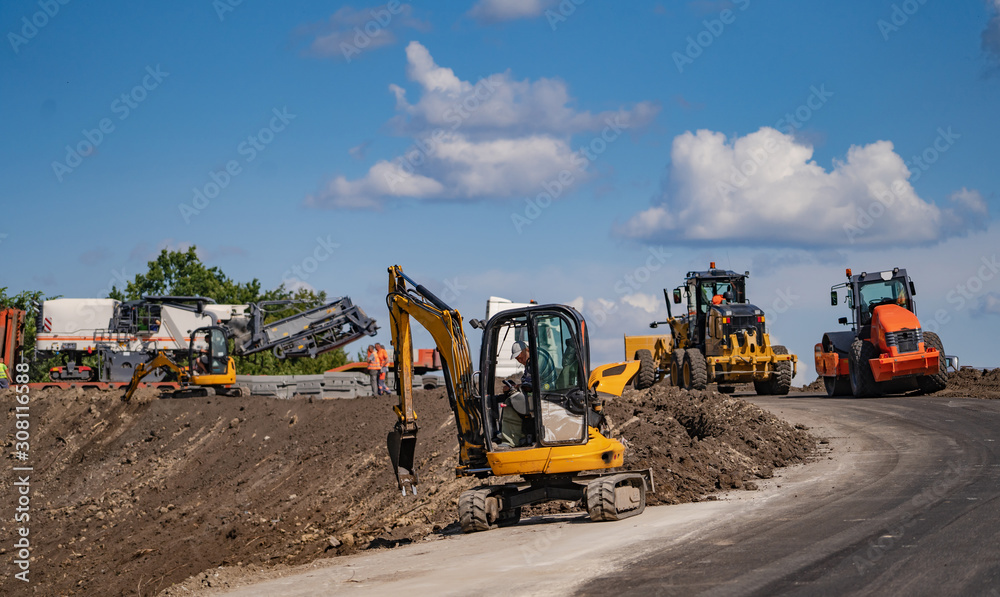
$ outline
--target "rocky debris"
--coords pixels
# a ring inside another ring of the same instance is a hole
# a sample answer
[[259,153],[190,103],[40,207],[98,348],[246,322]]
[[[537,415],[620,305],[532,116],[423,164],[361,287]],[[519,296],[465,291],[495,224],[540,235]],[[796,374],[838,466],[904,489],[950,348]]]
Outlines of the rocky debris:
[[[958,371],[950,371],[948,377],[948,384],[945,389],[929,395],[939,397],[971,398],[986,399],[1000,399],[1000,368],[986,369],[963,367]],[[793,393],[825,394],[825,387],[822,377],[818,378],[807,386],[790,388]],[[909,395],[918,395],[916,390]]]
[[813,382],[801,387],[797,387],[793,386],[790,390],[791,392],[800,393],[821,393],[825,394],[826,390],[822,377],[818,377]]
[[745,400],[713,391],[687,391],[664,384],[658,384],[646,390],[629,391],[606,406],[605,411],[612,421],[614,435],[623,439],[627,448],[624,467],[632,469],[652,468],[657,491],[646,499],[649,505],[698,501],[714,491],[733,489],[756,489],[755,480],[771,478],[774,468],[804,462],[814,450],[817,440],[802,429],[793,426]]
[[947,388],[931,395],[943,397],[963,397],[985,399],[1000,399],[1000,368],[982,369],[967,367],[962,367],[958,372],[949,372]]

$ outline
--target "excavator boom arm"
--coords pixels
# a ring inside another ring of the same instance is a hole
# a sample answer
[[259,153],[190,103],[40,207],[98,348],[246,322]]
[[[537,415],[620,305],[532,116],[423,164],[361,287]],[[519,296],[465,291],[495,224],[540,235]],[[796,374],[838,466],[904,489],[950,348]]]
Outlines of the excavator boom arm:
[[159,368],[164,367],[174,371],[182,382],[188,378],[188,374],[186,368],[178,366],[164,352],[159,351],[153,359],[136,367],[134,374],[122,398],[123,401],[129,402],[134,392],[138,389],[139,385],[144,378]]
[[473,365],[467,339],[462,328],[462,316],[428,290],[407,277],[398,265],[389,268],[389,287],[387,297],[397,373],[399,402],[394,408],[397,420],[394,430],[389,433],[387,443],[399,485],[405,495],[407,486],[415,492],[417,478],[412,466],[418,426],[413,404],[412,385],[412,339],[410,321],[411,316],[432,334],[441,357],[450,404],[455,414],[460,446],[459,460],[462,467],[485,460],[482,420],[473,380]]

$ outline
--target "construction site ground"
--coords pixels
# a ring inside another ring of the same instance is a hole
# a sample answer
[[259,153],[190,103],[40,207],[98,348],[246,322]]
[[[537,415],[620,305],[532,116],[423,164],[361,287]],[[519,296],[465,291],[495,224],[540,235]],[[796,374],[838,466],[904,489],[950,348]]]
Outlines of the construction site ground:
[[[393,423],[393,397],[335,400],[235,398],[158,399],[156,390],[143,389],[129,405],[119,401],[120,391],[50,390],[31,393],[31,582],[26,586],[9,572],[3,576],[0,593],[51,595],[185,595],[234,587],[276,576],[317,560],[461,534],[455,517],[458,494],[478,481],[454,477],[457,450],[454,422],[443,390],[417,391],[415,401],[421,427],[417,451],[419,496],[403,498],[397,490],[385,447],[385,437]],[[737,397],[725,396],[712,390],[687,392],[659,384],[645,391],[630,390],[606,406],[615,434],[627,443],[626,468],[651,468],[658,487],[648,500],[650,505],[703,501],[726,489],[754,490],[779,467],[809,461],[826,442]],[[951,377],[949,388],[937,394],[1000,399],[1000,371],[965,370]],[[558,518],[577,509],[573,503],[559,503],[525,512],[525,517]],[[13,452],[14,407],[7,402],[5,455]],[[16,504],[16,488],[7,482],[0,486],[0,504]],[[11,538],[18,525],[4,514],[0,533]],[[11,563],[12,541],[0,547],[0,554]],[[801,389],[817,394],[822,384]]]

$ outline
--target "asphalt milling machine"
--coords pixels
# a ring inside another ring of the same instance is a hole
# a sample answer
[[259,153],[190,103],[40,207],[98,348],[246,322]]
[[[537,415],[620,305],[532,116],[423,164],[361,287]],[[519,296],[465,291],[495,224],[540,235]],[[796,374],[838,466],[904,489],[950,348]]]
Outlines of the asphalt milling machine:
[[[176,362],[189,360],[194,329],[218,327],[232,340],[234,355],[243,356],[269,350],[278,358],[313,357],[345,345],[366,335],[373,336],[377,333],[377,324],[347,297],[341,297],[273,321],[265,320],[303,302],[292,300],[266,301],[239,305],[217,304],[211,298],[196,296],[146,296],[141,299],[122,302],[112,299],[55,299],[42,302],[37,314],[35,358],[62,357],[63,365],[51,369],[48,376],[54,381],[129,382],[138,368],[162,352]],[[82,364],[83,356],[96,355],[97,368]],[[162,381],[162,371],[155,370],[149,373],[153,381]],[[197,350],[208,347],[198,342]]]

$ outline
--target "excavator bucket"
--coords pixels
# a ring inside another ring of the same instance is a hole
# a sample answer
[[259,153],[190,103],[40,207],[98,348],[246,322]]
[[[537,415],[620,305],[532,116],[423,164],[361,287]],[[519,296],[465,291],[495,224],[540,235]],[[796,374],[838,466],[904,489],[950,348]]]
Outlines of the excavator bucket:
[[416,495],[417,475],[413,466],[416,443],[416,432],[403,432],[398,429],[394,429],[387,435],[387,445],[391,462],[393,466],[399,488],[405,497],[409,486],[412,495]]

